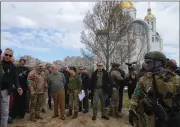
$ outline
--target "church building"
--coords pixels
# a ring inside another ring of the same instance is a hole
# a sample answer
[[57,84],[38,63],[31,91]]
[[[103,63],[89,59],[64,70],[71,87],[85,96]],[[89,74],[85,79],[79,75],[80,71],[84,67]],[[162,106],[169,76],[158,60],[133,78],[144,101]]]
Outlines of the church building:
[[[142,34],[143,32],[147,34],[147,39],[146,43],[147,43],[145,48],[143,49],[144,51],[143,55],[148,52],[151,51],[159,51],[163,52],[163,41],[158,33],[156,29],[156,18],[151,12],[151,10],[150,5],[147,10],[147,15],[145,15],[144,19],[137,19],[136,16],[136,8],[135,8],[133,3],[129,1],[121,1],[120,3],[120,7],[122,8],[124,12],[129,14],[133,19],[132,25],[133,27],[133,31],[137,36],[141,33]],[[137,40],[137,43],[142,43],[142,39],[141,42]],[[138,50],[139,50],[139,46],[138,44],[137,50]],[[132,59],[128,61],[130,62],[131,60],[131,62],[133,61]],[[135,57],[137,57],[136,55]]]

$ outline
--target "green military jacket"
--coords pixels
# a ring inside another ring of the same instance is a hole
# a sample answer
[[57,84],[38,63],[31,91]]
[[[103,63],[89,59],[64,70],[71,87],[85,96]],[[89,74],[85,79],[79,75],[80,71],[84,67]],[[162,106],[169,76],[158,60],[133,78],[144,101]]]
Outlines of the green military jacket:
[[[164,82],[166,81],[163,80],[165,75],[167,71],[165,70],[164,70],[155,75],[157,88],[159,92],[159,93],[164,94],[168,92],[177,93],[178,89],[180,89],[180,77],[177,75],[173,73],[168,81]],[[137,107],[139,100],[143,99],[143,93],[141,91],[147,92],[152,86],[153,88],[152,80],[153,82],[152,73],[148,72],[141,78],[140,79],[137,85],[133,95],[132,94],[132,99],[130,101],[130,108],[133,110]],[[153,127],[153,126],[155,122],[154,120],[154,116],[148,118],[148,116],[143,116],[147,118],[142,118],[147,120],[142,124],[145,124],[140,126],[147,127]],[[172,105],[172,101],[171,99],[168,99],[164,100],[171,108]]]
[[68,86],[69,90],[76,90],[81,91],[82,89],[82,82],[81,77],[77,74],[74,76],[70,76],[69,81],[69,85]]

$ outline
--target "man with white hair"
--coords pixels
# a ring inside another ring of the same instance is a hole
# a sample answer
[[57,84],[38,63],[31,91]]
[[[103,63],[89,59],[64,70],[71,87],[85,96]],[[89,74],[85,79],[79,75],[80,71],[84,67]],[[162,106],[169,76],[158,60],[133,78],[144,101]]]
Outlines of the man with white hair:
[[65,111],[65,92],[64,88],[66,81],[64,75],[60,72],[57,71],[57,67],[54,65],[52,65],[50,69],[52,73],[48,78],[49,85],[51,86],[52,91],[52,95],[54,103],[54,114],[53,118],[58,117],[58,107],[59,107],[61,115],[61,117],[59,117],[63,120],[65,120],[65,115],[64,117]]

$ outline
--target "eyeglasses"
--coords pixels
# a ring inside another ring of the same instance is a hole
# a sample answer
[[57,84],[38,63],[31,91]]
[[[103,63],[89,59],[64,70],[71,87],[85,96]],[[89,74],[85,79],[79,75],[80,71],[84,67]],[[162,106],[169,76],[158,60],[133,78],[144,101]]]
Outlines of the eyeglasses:
[[5,54],[6,57],[12,57],[12,55],[10,54]]
[[97,65],[98,67],[102,67],[104,65]]

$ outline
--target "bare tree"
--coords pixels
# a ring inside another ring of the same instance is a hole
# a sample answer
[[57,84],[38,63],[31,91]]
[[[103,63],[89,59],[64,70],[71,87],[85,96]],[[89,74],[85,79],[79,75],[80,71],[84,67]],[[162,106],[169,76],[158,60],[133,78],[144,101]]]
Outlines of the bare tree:
[[[85,50],[82,50],[83,55],[87,57],[89,57],[90,56],[86,54],[86,50],[87,51],[95,56],[100,60],[106,65],[106,69],[109,70],[109,65],[113,58],[114,60],[115,58],[115,54],[118,50],[122,52],[124,48],[123,47],[122,40],[125,35],[126,35],[128,28],[129,23],[133,21],[132,20],[131,16],[123,12],[122,8],[119,6],[119,2],[113,1],[108,1],[104,2],[100,2],[96,3],[92,11],[93,12],[88,11],[83,21],[86,30],[82,31],[81,38],[81,42],[86,45],[85,46]],[[121,61],[123,61],[124,60],[123,55]]]

